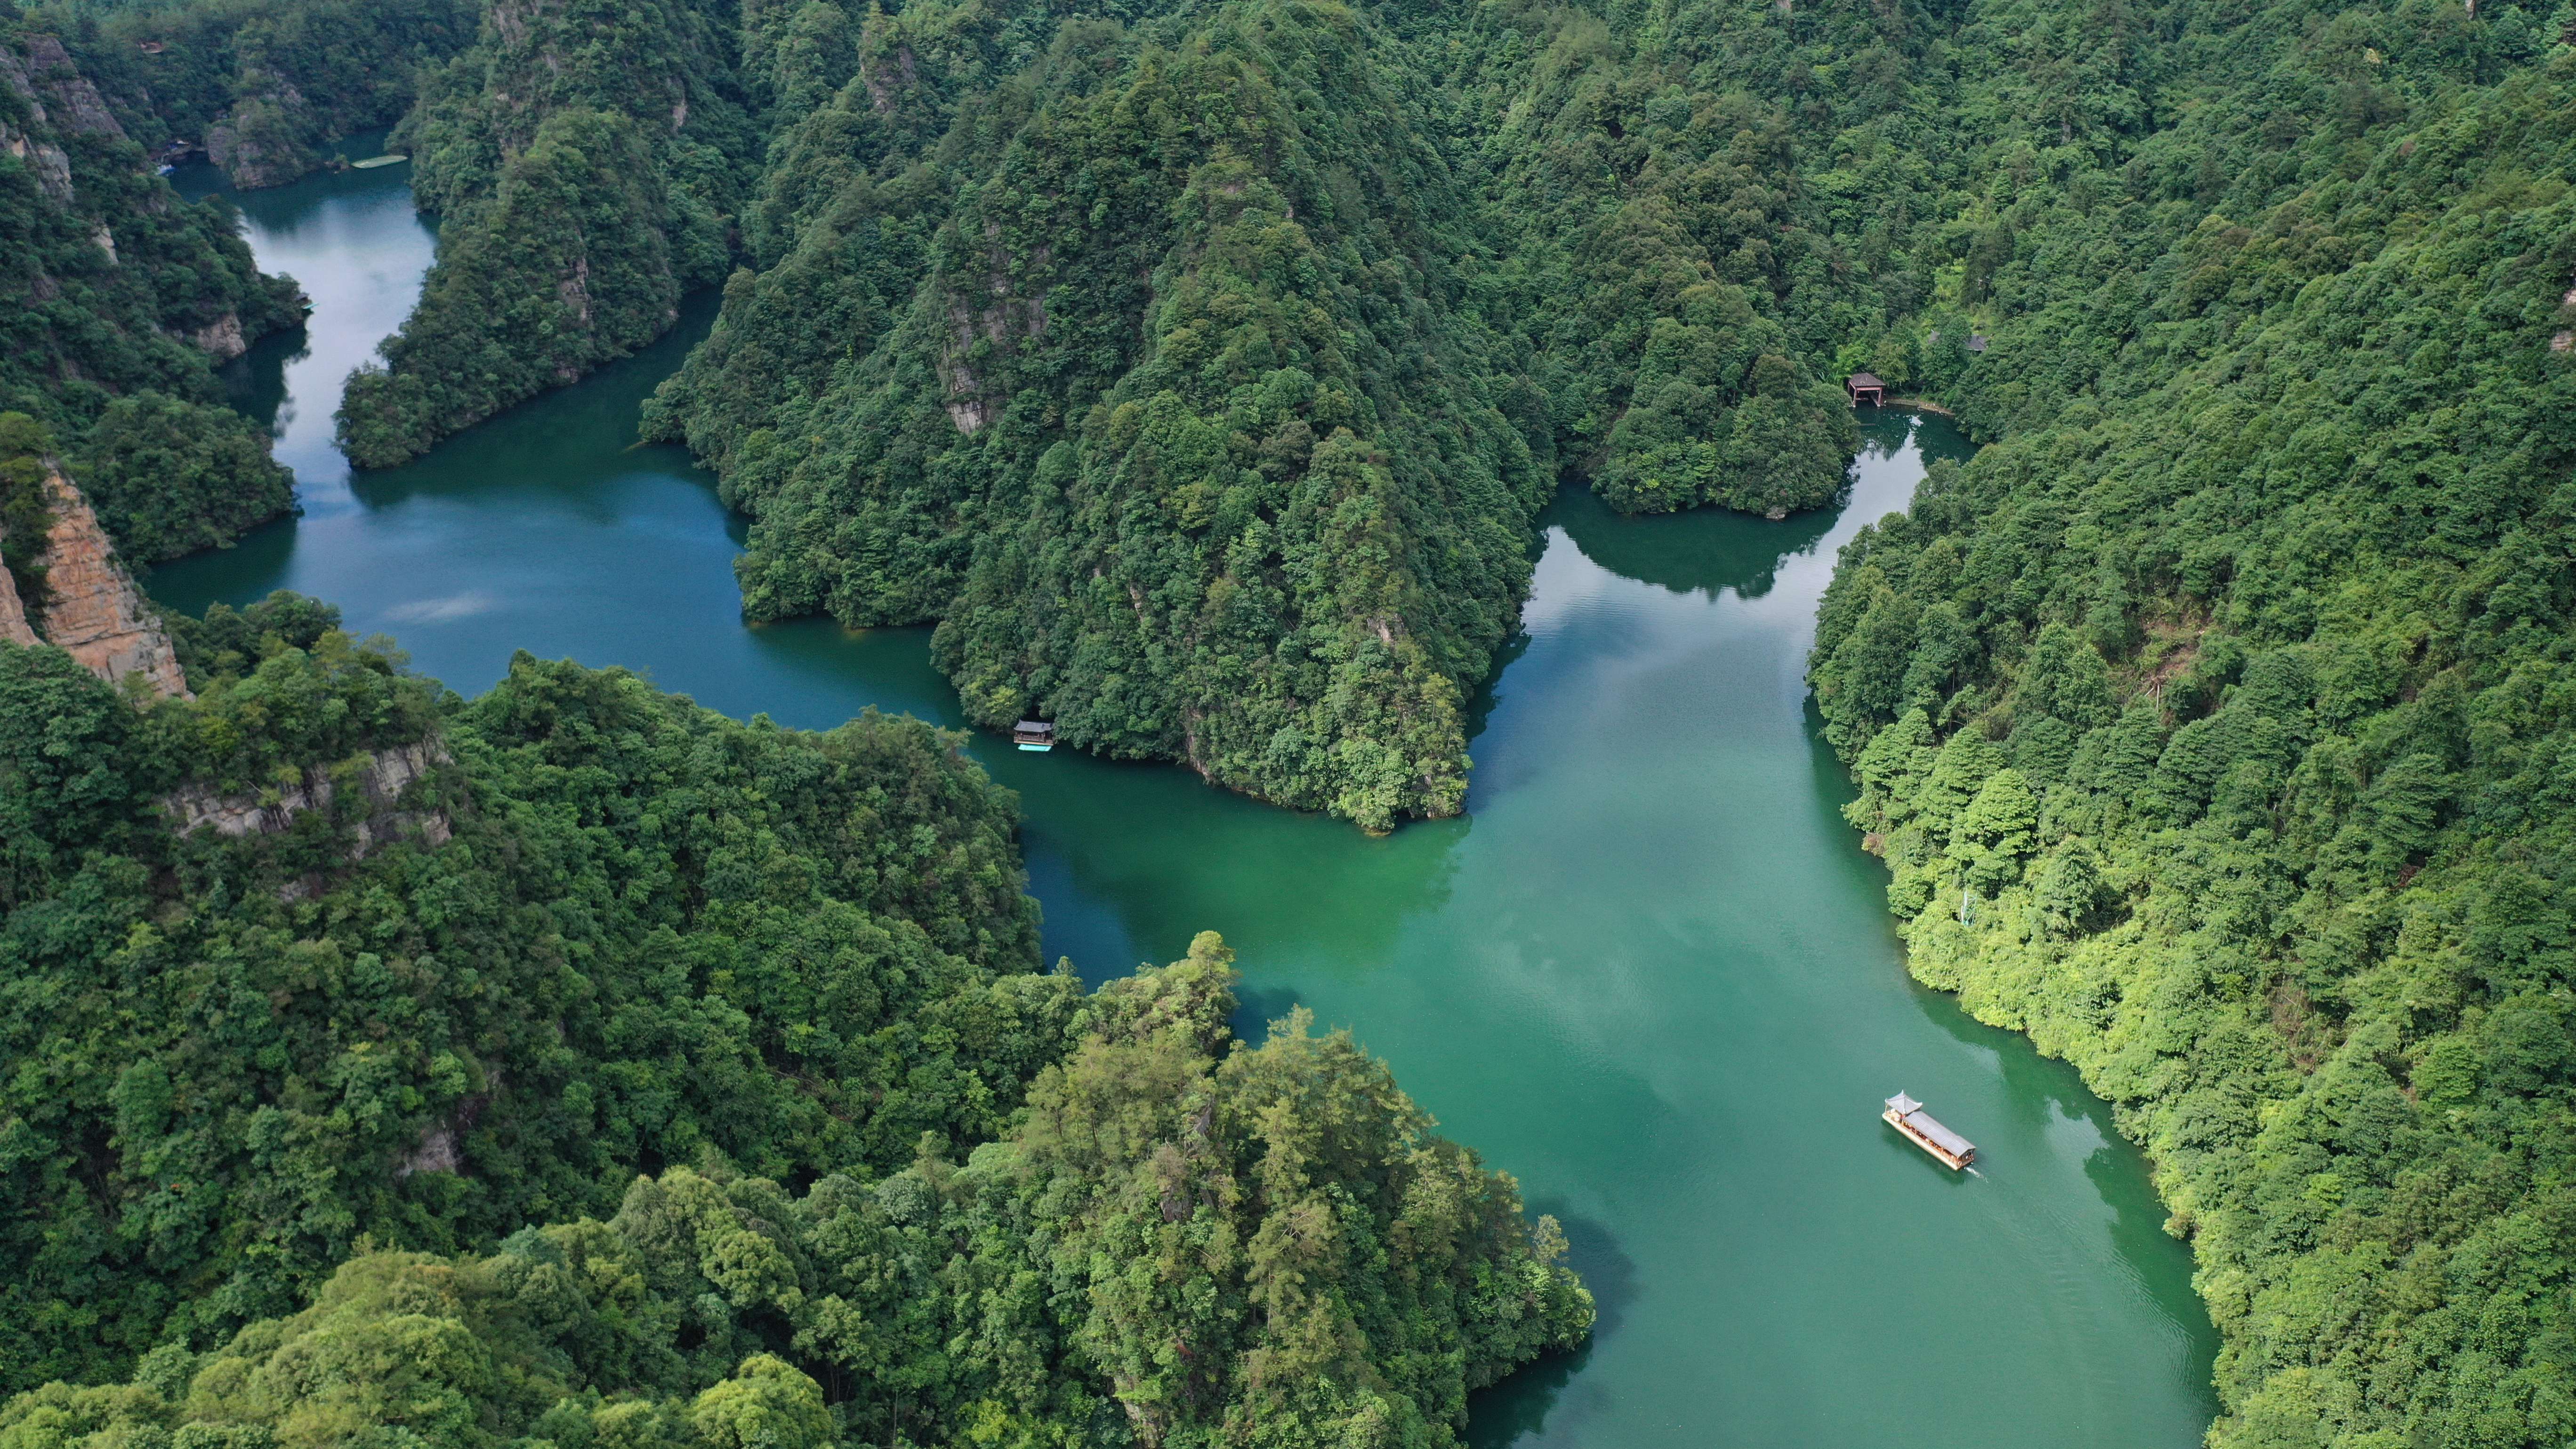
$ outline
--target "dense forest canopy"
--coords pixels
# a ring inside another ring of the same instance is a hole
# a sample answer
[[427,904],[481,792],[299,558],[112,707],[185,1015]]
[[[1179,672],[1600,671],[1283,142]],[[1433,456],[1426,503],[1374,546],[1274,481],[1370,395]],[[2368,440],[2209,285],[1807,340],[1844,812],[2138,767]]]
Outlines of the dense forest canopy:
[[800,1413],[800,1441],[1194,1443],[1221,1432],[1288,1443],[1382,1422],[1409,1443],[1454,1443],[1468,1390],[1587,1332],[1592,1312],[1551,1223],[1526,1224],[1512,1183],[1443,1139],[1350,1039],[1287,1021],[1257,1050],[1231,1039],[1233,957],[1211,933],[1180,963],[1087,993],[1068,969],[1040,973],[1009,798],[929,725],[870,714],[821,735],[727,721],[626,675],[520,658],[490,694],[464,702],[340,631],[330,607],[287,595],[178,625],[195,697],[140,710],[52,648],[0,645],[0,1150],[6,1158],[0,1373],[14,1387],[140,1375],[134,1386],[34,1392],[0,1411],[0,1438],[24,1447],[105,1431],[303,1436],[366,1425],[472,1446],[531,1436],[737,1443],[724,1414]]
[[226,213],[184,203],[149,167],[147,153],[81,66],[53,36],[0,12],[0,413],[22,414],[40,426],[43,455],[63,460],[128,558],[143,565],[222,543],[292,507],[291,482],[254,425],[224,405],[213,367],[265,333],[301,323],[301,298],[290,281],[260,276]]
[[[855,11],[817,0],[732,11],[644,8],[609,25],[575,4],[502,7],[406,124],[449,239],[417,315],[343,404],[343,434],[360,463],[396,462],[463,424],[632,349],[666,325],[679,286],[738,262],[715,333],[658,399],[647,428],[697,447],[756,525],[741,575],[753,618],[826,610],[850,624],[943,620],[938,654],[980,724],[1043,715],[1068,743],[1114,755],[1174,758],[1229,786],[1378,826],[1459,809],[1466,785],[1463,712],[1526,591],[1529,522],[1562,468],[1590,470],[1620,507],[1655,510],[1715,501],[1770,514],[1822,503],[1838,489],[1855,437],[1840,395],[1755,277],[1721,277],[1689,246],[1641,289],[1598,176],[1533,214],[1455,133],[1469,115],[1444,71],[1465,35],[1401,32],[1439,19],[1328,4],[1246,3],[1085,12],[1024,5]],[[1527,67],[1471,82],[1492,89],[1553,84]]]
[[[742,585],[754,618],[825,610],[850,623],[941,620],[939,659],[980,724],[1049,717],[1072,745],[1177,760],[1238,789],[1378,825],[1458,809],[1466,770],[1457,712],[1485,674],[1526,581],[1527,523],[1553,477],[1579,477],[1628,512],[1718,503],[1775,515],[1834,496],[1854,440],[1838,380],[1856,368],[1946,402],[1981,437],[2042,423],[2072,398],[2141,385],[2100,325],[2197,253],[2208,218],[2249,215],[2361,160],[2412,117],[2541,66],[2555,37],[2535,12],[2422,4],[2379,12],[2175,5],[2094,15],[2040,5],[1830,7],[1219,4],[868,8],[801,3],[638,11],[610,26],[570,3],[505,7],[414,116],[434,204],[468,216],[386,371],[361,378],[343,418],[362,462],[406,457],[449,429],[639,345],[688,282],[733,265],[716,330],[656,401],[647,430],[691,443],[755,522]],[[581,56],[533,78],[527,56]]]
[[675,322],[679,295],[723,277],[733,213],[758,148],[734,72],[733,8],[707,0],[534,0],[491,7],[476,46],[422,75],[420,100],[395,133],[394,145],[413,154],[416,198],[443,217],[440,252],[414,314],[383,348],[384,363],[353,375],[338,415],[341,444],[361,468],[401,463],[450,433],[643,346]]
[[132,135],[159,154],[175,142],[180,156],[200,151],[238,187],[263,187],[290,181],[333,161],[343,137],[393,123],[412,106],[421,69],[458,53],[473,37],[478,10],[465,0],[45,0],[27,8],[28,21],[57,35]]
[[2174,126],[2112,146],[2110,118],[2078,108],[1990,185],[1967,264],[1992,326],[1991,349],[1942,393],[1994,443],[1965,466],[1937,465],[1913,502],[1847,548],[1824,608],[1812,673],[1830,737],[1860,777],[1852,818],[1887,856],[1916,974],[2079,1065],[2149,1151],[2222,1333],[2220,1445],[2552,1445],[2576,1433],[2576,1229],[2566,1165],[2576,1148],[2576,986],[2570,608],[2576,605],[2576,358],[2576,55],[2524,11],[2415,5],[2256,15],[2233,33],[2195,30],[2128,63],[2144,95],[2198,84]]
[[[688,441],[753,521],[741,579],[751,615],[940,622],[934,650],[981,724],[1041,714],[1079,747],[1182,760],[1224,784],[1379,826],[1461,807],[1465,706],[1514,620],[1536,506],[1564,478],[1631,512],[1714,504],[1773,514],[1830,501],[1853,444],[1837,381],[1864,367],[1993,444],[1850,546],[1822,613],[1812,679],[1922,976],[2078,1064],[2150,1151],[2221,1331],[2221,1445],[2547,1445],[2576,1435],[2576,1050],[2569,634],[2576,597],[2576,15],[2508,1],[1462,5],[1269,0],[1112,5],[508,1],[464,42],[429,9],[349,9],[434,64],[366,71],[366,106],[416,98],[402,128],[446,241],[418,312],[341,414],[354,457],[386,463],[656,336],[685,288],[723,279],[721,318],[647,413],[652,435]],[[19,719],[5,861],[21,1032],[65,1073],[27,1087],[1,1140],[26,1146],[12,1373],[112,1376],[179,1324],[131,1384],[22,1399],[0,1433],[273,1432],[308,1403],[249,1391],[290,1347],[437,1326],[487,1355],[435,1395],[464,1437],[741,1436],[737,1415],[901,1436],[1247,1438],[1292,1421],[1443,1434],[1462,1386],[1575,1329],[1577,1302],[1477,1177],[1348,1049],[1291,1030],[1256,1052],[1121,1013],[1212,1012],[1216,955],[1095,997],[1032,970],[1003,816],[933,741],[881,720],[819,738],[711,721],[630,681],[526,661],[485,701],[446,700],[291,600],[182,630],[205,698],[140,714],[32,650],[5,655]],[[168,199],[117,119],[254,113],[254,66],[141,94],[13,21],[0,190],[21,290],[0,401],[100,482],[101,510],[145,558],[221,540],[279,484],[212,409],[200,334],[256,333],[292,311],[217,223]],[[1308,1141],[1353,1196],[1339,1263],[1435,1198],[1445,1242],[1496,1244],[1465,1279],[1358,1268],[1279,1340],[1283,1236],[1254,1180],[1279,1148],[1227,1114],[1267,1092],[1369,1101],[1363,1147]],[[855,783],[904,761],[983,875],[876,894],[910,867],[771,796],[766,772]],[[273,788],[320,763],[359,774],[283,833],[177,835],[149,801]],[[647,780],[741,810],[756,839],[710,842],[638,803]],[[678,1203],[766,1266],[737,1283],[673,1246]],[[862,1297],[916,1271],[914,1337],[851,1339]],[[529,1042],[478,993],[489,976],[561,1007],[564,1039]],[[537,1322],[514,1294],[567,1264],[600,1264],[592,1294]],[[354,1356],[322,1397],[392,1424],[394,1392]],[[997,1322],[1076,1369],[900,1346],[985,1340]],[[305,1055],[216,1030],[121,1035],[150,1020],[290,1023]],[[894,943],[831,960],[798,926],[843,911]],[[149,12],[100,7],[56,24],[82,47]],[[365,1172],[438,1141],[473,1171]],[[429,762],[390,804],[358,778],[392,758]],[[886,1246],[914,1229],[968,1245],[928,1266]],[[788,1000],[712,963],[780,959]],[[1180,1094],[1122,1106],[1103,1063]],[[317,982],[374,1010],[363,1050]]]

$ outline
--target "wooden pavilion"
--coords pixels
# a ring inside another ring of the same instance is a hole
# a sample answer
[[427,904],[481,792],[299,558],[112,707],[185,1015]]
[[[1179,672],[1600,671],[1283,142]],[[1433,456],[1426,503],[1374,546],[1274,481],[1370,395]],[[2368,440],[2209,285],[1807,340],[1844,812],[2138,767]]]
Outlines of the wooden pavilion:
[[1873,374],[1864,371],[1853,374],[1847,378],[1846,387],[1853,406],[1865,405],[1877,406],[1884,403],[1887,386],[1882,380]]

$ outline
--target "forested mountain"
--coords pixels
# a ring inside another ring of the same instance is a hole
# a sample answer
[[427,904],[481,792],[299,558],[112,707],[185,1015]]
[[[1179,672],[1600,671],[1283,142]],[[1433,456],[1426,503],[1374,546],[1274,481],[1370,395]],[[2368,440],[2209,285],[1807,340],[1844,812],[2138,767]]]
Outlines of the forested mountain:
[[1231,952],[1203,935],[1186,962],[1087,994],[1068,971],[1040,974],[1007,797],[929,725],[870,714],[821,736],[724,720],[624,675],[520,658],[492,693],[462,702],[338,631],[330,608],[284,595],[178,626],[196,697],[139,710],[52,648],[0,645],[0,1144],[6,1159],[0,1371],[13,1386],[141,1374],[137,1387],[41,1391],[0,1410],[0,1439],[30,1447],[96,1432],[308,1436],[327,1424],[482,1446],[526,1435],[736,1444],[726,1413],[792,1413],[800,1442],[948,1442],[973,1432],[1084,1442],[1184,1442],[1232,1422],[1290,1438],[1385,1422],[1419,1443],[1454,1443],[1468,1389],[1587,1331],[1592,1313],[1551,1223],[1524,1224],[1513,1185],[1443,1140],[1350,1040],[1287,1023],[1258,1051],[1230,1046]]
[[[1853,447],[1849,415],[1777,296],[1796,257],[1721,277],[1669,198],[1619,209],[1619,176],[1542,155],[1508,175],[1467,144],[1480,93],[1528,92],[1571,117],[1592,104],[1527,55],[1522,23],[1275,2],[1087,15],[1023,5],[856,14],[813,0],[743,13],[733,74],[768,160],[739,206],[610,127],[557,151],[505,137],[494,146],[543,178],[511,221],[508,194],[464,205],[418,315],[344,405],[344,434],[359,462],[392,462],[495,406],[571,377],[653,334],[688,268],[672,260],[679,219],[653,196],[696,195],[733,226],[744,259],[714,334],[661,396],[647,427],[691,442],[724,473],[727,499],[757,519],[742,579],[753,618],[827,610],[850,624],[943,619],[938,654],[979,723],[1043,714],[1069,743],[1115,755],[1176,758],[1233,787],[1373,825],[1456,811],[1465,792],[1462,704],[1485,673],[1527,583],[1528,523],[1561,467],[1585,468],[1622,508],[1722,503],[1775,514],[1829,499]],[[507,60],[584,21],[578,7],[546,5],[492,29],[407,126],[530,109]],[[672,83],[632,69],[668,63],[721,90],[709,50],[646,41],[642,29],[606,31],[592,55],[630,57],[629,72],[548,82],[556,106],[625,106]],[[1754,164],[1701,157],[1688,186],[1706,189]],[[1471,41],[1496,52],[1489,73],[1443,77]],[[1648,234],[1664,249],[1650,286],[1632,255]],[[433,164],[431,205],[461,204]]]
[[411,107],[420,69],[457,54],[475,34],[477,8],[463,0],[104,0],[56,0],[29,8],[29,22],[58,36],[132,136],[157,153],[174,140],[199,149],[239,187],[255,188],[288,182],[330,162],[342,137],[396,121]]
[[[1467,202],[1418,135],[1368,122],[1406,108],[1351,14],[1284,5],[1219,12],[1184,45],[1133,55],[1114,29],[1072,30],[1002,109],[1022,111],[987,179],[960,190],[874,349],[813,392],[763,368],[778,409],[747,434],[733,416],[763,353],[790,352],[813,327],[793,312],[839,299],[743,286],[745,307],[661,400],[668,418],[728,461],[727,496],[758,520],[740,574],[755,618],[825,609],[853,624],[945,617],[934,648],[979,721],[1045,714],[1068,742],[1118,755],[1175,756],[1224,781],[1382,826],[1406,815],[1454,813],[1464,793],[1462,694],[1509,629],[1527,579],[1525,518],[1547,484],[1489,389],[1491,339],[1432,303],[1454,284],[1437,269]],[[843,184],[861,203],[902,179],[861,175]],[[813,244],[849,249],[830,210]],[[911,43],[896,31],[893,86]]]
[[[1555,479],[1577,478],[1629,512],[1707,503],[1772,514],[1830,500],[1852,445],[1835,381],[1863,367],[1958,414],[1990,446],[1846,553],[1820,624],[1812,675],[1916,970],[2070,1058],[2150,1150],[2225,1341],[2221,1445],[2562,1444],[2576,1431],[2576,1259],[2564,1162],[2576,1141],[2568,611],[2576,607],[2576,33],[2563,6],[1970,0],[1967,4],[494,5],[403,130],[445,249],[386,371],[361,374],[343,415],[362,462],[396,458],[637,345],[666,326],[680,290],[731,270],[716,329],[655,401],[648,428],[686,439],[752,520],[745,607],[755,618],[936,619],[938,659],[983,723],[1037,713],[1090,749],[1184,760],[1221,783],[1377,825],[1459,808],[1465,699],[1488,669],[1526,584],[1529,519]],[[993,1227],[1047,1203],[1118,1203],[1139,1260],[1186,1193],[1054,1155],[1051,1122],[1100,1120],[1071,1084],[1098,1054],[1146,1048],[1034,963],[944,945],[963,999],[1007,1001],[1004,1061],[928,1149],[742,1073],[690,1079],[730,1092],[721,1161],[639,1162],[642,1129],[575,1143],[573,1126],[459,1127],[496,1156],[468,1187],[432,1172],[330,1188],[311,1219],[226,1198],[291,1112],[364,1142],[376,1163],[488,1088],[474,1030],[441,1016],[398,1112],[324,1106],[358,1071],[274,1085],[277,1113],[190,1150],[210,1165],[131,1199],[155,1212],[201,1202],[204,1235],[152,1265],[126,1225],[151,1219],[68,1166],[24,1189],[80,1227],[47,1232],[44,1283],[123,1273],[169,1305],[129,1322],[50,1322],[22,1361],[87,1372],[152,1342],[151,1314],[274,1315],[373,1224],[435,1258],[363,1255],[320,1306],[120,1389],[21,1402],[17,1433],[268,1423],[224,1387],[270,1373],[289,1341],[354,1343],[423,1303],[485,1348],[472,1434],[594,1437],[557,1399],[633,1394],[635,1433],[734,1434],[721,1403],[800,1421],[806,1378],[846,1348],[819,1319],[843,1228],[869,1243],[935,1222],[975,1267],[920,1293],[919,1342],[970,1339],[967,1285],[1072,1272]],[[729,758],[802,762],[828,749],[526,664],[489,700],[440,702],[281,618],[209,625],[240,679],[372,673],[392,732],[329,747],[389,749],[434,716],[448,757],[429,772],[597,849],[616,890],[531,905],[544,871],[418,897],[370,884],[422,861],[481,861],[517,835],[442,806],[440,851],[393,845],[352,866],[267,839],[177,838],[135,804],[220,765],[82,774],[106,812],[11,827],[48,912],[96,910],[105,927],[14,946],[109,978],[120,960],[183,929],[253,961],[295,936],[236,926],[388,913],[527,946],[512,969],[629,984],[698,948],[620,933],[783,890],[911,920],[876,898],[839,895],[839,844],[778,825],[775,870],[722,871],[608,806],[629,764],[552,765],[514,699],[576,696],[691,741],[671,779]],[[23,234],[43,239],[28,297],[91,285],[11,382],[66,440],[200,364],[164,336],[264,293],[212,234],[209,266],[168,293],[123,286],[80,207],[29,202]],[[1027,1397],[1025,1366],[951,1360],[954,1376],[855,1396],[833,1373],[812,1379],[846,1417],[933,1413],[1001,1439],[1116,1397],[1130,1430],[1185,1439],[1260,1391],[1081,1314],[1180,1311],[1092,1280],[1048,1297],[1037,1339],[1105,1374],[1074,1398]],[[665,1265],[670,1195],[744,1215],[791,1267],[737,1290]],[[664,1333],[601,1369],[594,1305],[537,1324],[510,1298],[541,1269],[595,1255],[631,1288],[617,1332]],[[121,1099],[45,1089],[69,1161],[122,1164]],[[549,1057],[581,1111],[629,1080],[624,1036],[568,1039]],[[765,1060],[762,1015],[707,976],[708,1060]],[[1239,1055],[1157,1037],[1152,1067],[1222,1099]],[[478,1258],[509,1227],[607,1211],[636,1166],[659,1171],[614,1222],[555,1228]],[[1205,1122],[1117,1139],[1244,1153],[1213,1105]],[[316,925],[342,961],[445,959]],[[245,682],[123,728],[222,718]],[[173,914],[164,880],[258,881]],[[0,160],[0,184],[52,196],[39,160]],[[1390,1378],[1432,1422],[1450,1379]],[[130,747],[22,748],[36,771]],[[281,1067],[161,1063],[171,1084]],[[83,1038],[78,1061],[146,1058],[122,1037]],[[352,1403],[387,1401],[362,1367],[334,1379]],[[677,1101],[656,1121],[711,1122],[717,1107]]]
[[[213,208],[187,205],[158,177],[98,90],[56,39],[0,18],[0,413],[20,413],[40,423],[45,451],[59,454],[128,558],[146,564],[229,541],[292,506],[291,483],[253,424],[223,405],[212,364],[237,355],[259,335],[301,322],[300,296],[290,281],[260,276],[227,216]],[[41,533],[42,500],[14,492],[6,505],[22,546]]]
[[758,148],[734,74],[734,8],[707,0],[531,0],[493,5],[471,50],[422,76],[420,99],[393,142],[413,154],[416,199],[442,216],[441,249],[414,314],[383,348],[384,365],[352,376],[339,413],[340,442],[362,468],[400,463],[446,435],[644,345],[672,325],[682,292],[720,280],[728,263],[727,234]]
[[879,1177],[834,1173],[798,1195],[760,1178],[681,1168],[634,1182],[613,1217],[522,1230],[479,1259],[374,1249],[344,1264],[302,1313],[251,1325],[214,1352],[155,1349],[125,1386],[42,1388],[0,1408],[0,1438],[22,1449],[66,1449],[96,1436],[302,1440],[357,1431],[441,1447],[528,1442],[818,1449],[837,1443],[1088,1444],[1456,1443],[1468,1393],[1541,1350],[1577,1339],[1592,1318],[1587,1295],[1548,1260],[1562,1245],[1545,1219],[1534,1251],[1508,1184],[1444,1141],[1345,1036],[1314,1038],[1295,1020],[1257,1049],[1225,1052],[1230,972],[1212,934],[1183,962],[1112,984],[1084,1005],[1081,1045],[1036,1078],[1023,1125],[957,1165],[927,1142],[910,1165]]
[[1829,734],[1861,779],[1852,817],[1887,855],[1916,974],[2076,1062],[2148,1150],[2221,1330],[2219,1445],[2551,1445],[2576,1434],[2576,1248],[2565,1164],[2575,1150],[2576,728],[2568,685],[2576,582],[2576,358],[2576,59],[2522,11],[2391,5],[2195,21],[2129,68],[2147,94],[2198,78],[2174,124],[2143,135],[2086,111],[2025,133],[1972,214],[1969,266],[1994,321],[1992,351],[1944,394],[1997,442],[1964,467],[1937,466],[1913,504],[1849,546],[1825,606],[1813,673]]

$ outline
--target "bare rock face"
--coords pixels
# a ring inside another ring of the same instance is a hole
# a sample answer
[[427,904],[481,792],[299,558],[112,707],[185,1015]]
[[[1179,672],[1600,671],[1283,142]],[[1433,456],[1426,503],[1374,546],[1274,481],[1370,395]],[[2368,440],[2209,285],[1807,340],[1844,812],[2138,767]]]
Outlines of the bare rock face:
[[138,590],[115,554],[85,497],[57,472],[46,480],[54,519],[43,560],[47,571],[46,637],[95,674],[114,684],[136,674],[158,695],[191,698],[168,636],[156,617],[143,606]]
[[309,111],[309,105],[295,86],[283,84],[261,101],[259,114],[268,118],[268,124],[256,124],[240,110],[226,115],[207,130],[205,146],[209,161],[224,171],[234,186],[241,189],[256,189],[285,184],[311,171],[323,159],[281,135],[277,113],[301,116]]
[[[120,141],[128,138],[93,84],[78,73],[70,56],[57,38],[42,35],[27,37],[25,61],[0,51],[0,71],[37,109],[37,119],[48,119],[64,131],[103,134]],[[38,100],[39,87],[44,101],[53,103],[47,107]]]
[[196,330],[189,339],[218,361],[228,361],[241,356],[249,349],[238,314],[228,312],[214,322]]
[[[40,189],[56,202],[67,205],[73,200],[73,190],[67,154],[59,147],[36,139],[6,122],[0,122],[0,147],[29,166]],[[41,125],[52,124],[52,116],[35,82],[46,70],[45,58],[56,55],[69,64],[57,41],[40,38],[29,43],[29,53],[25,58],[0,44],[0,80],[17,93],[26,107],[27,119]]]
[[4,121],[0,121],[0,148],[29,167],[40,190],[56,203],[67,206],[73,201],[74,192],[67,153],[57,146],[37,141]]
[[274,791],[220,795],[203,785],[185,787],[161,799],[162,809],[176,818],[178,833],[184,835],[205,827],[230,837],[284,832],[299,813],[330,807],[345,787],[359,790],[369,805],[368,815],[358,823],[351,859],[361,858],[382,844],[411,835],[433,846],[446,843],[453,830],[443,811],[407,811],[396,808],[405,788],[451,758],[435,738],[363,754],[335,766],[313,765],[293,784]]
[[417,1146],[398,1161],[395,1171],[396,1178],[406,1178],[420,1172],[455,1173],[462,1169],[465,1161],[456,1131],[444,1124],[434,1124],[424,1130]]
[[208,160],[226,173],[236,186],[251,189],[270,183],[268,175],[272,167],[265,148],[241,136],[237,127],[228,119],[211,126],[207,131],[205,144]]
[[0,639],[17,645],[34,645],[42,642],[29,624],[13,578],[5,568],[0,568]]

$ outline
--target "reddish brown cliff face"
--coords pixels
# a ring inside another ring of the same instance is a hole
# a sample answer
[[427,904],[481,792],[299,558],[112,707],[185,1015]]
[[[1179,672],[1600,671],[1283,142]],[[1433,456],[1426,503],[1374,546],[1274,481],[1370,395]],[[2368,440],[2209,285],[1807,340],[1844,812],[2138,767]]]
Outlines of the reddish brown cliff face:
[[13,578],[5,568],[0,568],[0,640],[21,645],[29,645],[42,642],[28,623],[23,604],[18,595]]
[[[117,558],[85,497],[57,472],[46,480],[54,519],[43,560],[47,571],[44,639],[70,652],[82,665],[112,684],[137,674],[155,694],[191,698],[170,641],[159,620],[145,608],[135,584]],[[10,604],[23,630],[26,621],[12,590]]]

